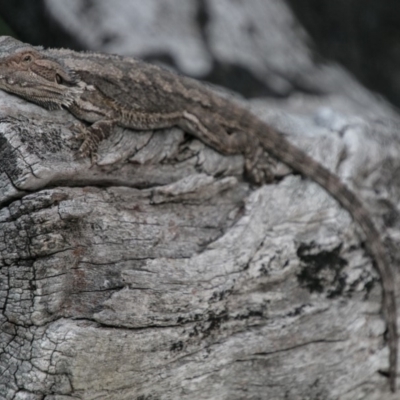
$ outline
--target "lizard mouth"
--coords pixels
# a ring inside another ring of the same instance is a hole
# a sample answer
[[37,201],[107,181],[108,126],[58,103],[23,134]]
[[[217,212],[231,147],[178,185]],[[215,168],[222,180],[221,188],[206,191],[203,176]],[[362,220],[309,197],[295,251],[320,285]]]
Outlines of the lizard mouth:
[[22,81],[16,77],[5,77],[4,75],[0,75],[0,88],[12,94],[13,94],[51,110],[61,109],[63,106],[67,108],[69,107],[81,96],[85,89],[85,84],[80,81],[74,86],[56,86],[51,84],[46,80],[42,80],[42,82],[35,82],[35,84],[26,81]]

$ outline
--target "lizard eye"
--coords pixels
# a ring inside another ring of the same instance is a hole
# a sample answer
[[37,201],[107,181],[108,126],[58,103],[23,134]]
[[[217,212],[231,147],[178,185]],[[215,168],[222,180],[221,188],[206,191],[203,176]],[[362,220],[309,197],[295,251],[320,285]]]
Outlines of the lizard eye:
[[23,58],[24,63],[25,62],[29,62],[32,61],[32,56],[28,54],[29,55],[25,55]]
[[63,78],[58,74],[55,75],[56,81],[58,84],[62,84],[63,82]]

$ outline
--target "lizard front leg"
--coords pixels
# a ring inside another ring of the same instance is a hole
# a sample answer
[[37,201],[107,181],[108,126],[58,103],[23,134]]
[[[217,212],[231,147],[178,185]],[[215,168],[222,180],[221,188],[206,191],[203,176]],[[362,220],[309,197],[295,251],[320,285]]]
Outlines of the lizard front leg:
[[86,126],[81,123],[81,124],[75,126],[74,129],[78,134],[77,139],[83,140],[82,144],[76,154],[78,158],[82,158],[90,156],[93,165],[97,160],[97,150],[100,142],[103,140],[108,138],[117,124],[117,120],[101,120],[96,122],[89,126]]
[[86,86],[85,90],[80,97],[75,100],[67,109],[78,119],[92,125],[85,125],[83,122],[75,125],[74,129],[78,134],[77,139],[84,140],[77,153],[79,158],[91,156],[92,164],[97,160],[97,151],[99,143],[104,139],[108,138],[118,123],[118,113],[112,100],[104,96],[97,90],[90,86]]

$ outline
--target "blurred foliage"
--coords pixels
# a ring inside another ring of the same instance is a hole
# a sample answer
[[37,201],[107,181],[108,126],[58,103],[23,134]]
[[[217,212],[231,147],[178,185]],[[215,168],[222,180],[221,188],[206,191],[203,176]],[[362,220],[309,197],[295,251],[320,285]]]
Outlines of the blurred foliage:
[[7,23],[0,17],[0,36],[6,35],[7,36],[11,36],[17,38],[17,36]]

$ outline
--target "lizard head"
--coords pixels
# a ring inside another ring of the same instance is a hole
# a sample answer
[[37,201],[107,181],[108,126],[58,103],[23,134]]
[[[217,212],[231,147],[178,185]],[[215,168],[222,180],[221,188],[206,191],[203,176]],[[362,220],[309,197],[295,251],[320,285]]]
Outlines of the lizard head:
[[0,88],[25,99],[36,103],[48,109],[58,109],[63,106],[68,107],[84,91],[84,85],[74,73],[57,61],[45,56],[34,48],[28,47],[17,50],[8,56],[0,57]]

